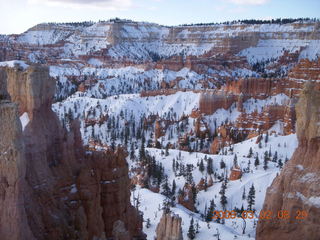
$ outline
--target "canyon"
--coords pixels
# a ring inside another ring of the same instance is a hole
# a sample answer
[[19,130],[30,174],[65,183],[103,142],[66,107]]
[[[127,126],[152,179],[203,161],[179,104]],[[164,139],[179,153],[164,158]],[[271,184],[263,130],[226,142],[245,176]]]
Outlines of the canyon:
[[[225,239],[269,239],[273,237],[299,239],[317,239],[319,226],[318,215],[319,139],[320,41],[320,25],[318,20],[306,20],[283,24],[276,23],[256,24],[240,23],[169,26],[115,19],[109,21],[74,23],[41,23],[18,35],[0,35],[0,80],[1,122],[0,207],[0,232],[4,239],[68,239],[186,239],[191,215],[199,227],[196,238],[207,239],[213,235]],[[294,219],[267,221],[257,219],[247,220],[245,234],[241,228],[243,220],[208,221],[207,211],[211,205],[216,209],[239,210],[248,207],[247,200],[248,190],[254,183],[256,190],[255,210],[289,210],[292,217],[294,211],[301,209],[308,211],[309,218],[299,222]],[[225,207],[217,196],[223,195],[225,184],[227,200]],[[170,205],[172,213],[161,214],[162,206]],[[11,214],[18,216],[13,221]]]

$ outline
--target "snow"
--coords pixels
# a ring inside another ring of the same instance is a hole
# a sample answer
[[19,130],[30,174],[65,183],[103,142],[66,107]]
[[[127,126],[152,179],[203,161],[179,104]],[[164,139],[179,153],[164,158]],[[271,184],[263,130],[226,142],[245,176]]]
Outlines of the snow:
[[71,186],[70,193],[74,193],[78,192],[78,190],[76,186],[76,184],[72,184]]
[[[260,40],[256,47],[245,49],[238,54],[241,56],[246,56],[251,63],[262,61],[273,58],[277,58],[282,55],[284,50],[291,52],[298,50],[302,47],[306,47],[301,57],[316,58],[319,54],[319,45],[318,40],[304,40],[298,38],[298,34],[302,32],[309,34],[316,30],[313,23],[301,25],[287,24],[255,24],[249,25],[243,24],[200,26],[185,26],[167,27],[149,23],[145,23],[127,22],[119,26],[115,27],[116,23],[108,22],[100,22],[87,26],[70,26],[62,24],[40,24],[28,30],[17,38],[17,42],[38,45],[46,45],[64,43],[62,57],[67,57],[91,54],[99,51],[103,49],[108,49],[108,55],[114,58],[123,59],[131,59],[136,61],[145,60],[150,60],[155,56],[167,58],[175,55],[188,56],[192,55],[197,56],[205,53],[212,49],[221,45],[221,39],[228,38],[235,38],[247,33],[258,33]],[[30,59],[36,59],[30,56]],[[278,39],[282,38],[286,40]]]
[[251,98],[247,100],[243,103],[243,107],[245,110],[245,112],[249,114],[254,112],[255,111],[259,112],[260,114],[265,106],[276,105],[285,105],[289,104],[290,100],[290,98],[286,95],[282,93],[272,96],[268,97],[265,99],[257,99]]
[[94,58],[90,58],[92,59],[89,59],[88,64],[98,67],[104,65],[102,64],[104,63],[99,60]]
[[28,65],[23,61],[19,60],[11,60],[13,61],[8,61],[0,62],[0,67],[6,67],[15,68],[13,67],[18,66],[24,69],[25,70],[30,66]]
[[25,112],[20,116],[20,120],[22,125],[22,129],[24,132],[25,127],[27,126],[30,121],[29,117],[27,112]]
[[[198,56],[220,47],[226,37],[233,39],[244,36],[252,32],[257,34],[259,41],[244,49],[237,54],[246,58],[251,65],[257,62],[272,62],[279,59],[285,52],[294,53],[301,50],[299,58],[316,59],[320,54],[319,40],[304,39],[300,33],[311,33],[315,31],[315,24],[306,24],[302,26],[291,24],[258,24],[250,25],[240,24],[226,25],[167,27],[154,24],[127,22],[118,26],[111,22],[100,22],[86,26],[69,26],[62,24],[44,24],[34,27],[17,38],[17,42],[41,45],[45,47],[57,49],[59,64],[50,66],[50,75],[57,79],[56,103],[51,106],[68,130],[70,117],[80,119],[80,129],[84,144],[89,144],[92,139],[98,139],[102,143],[94,148],[98,150],[104,150],[103,144],[110,145],[115,131],[115,144],[122,144],[119,137],[127,125],[133,123],[141,128],[128,127],[131,133],[143,129],[147,143],[154,140],[154,124],[144,126],[144,120],[159,118],[164,120],[161,124],[164,129],[164,136],[158,139],[162,146],[171,143],[175,149],[170,149],[167,157],[160,149],[146,148],[149,154],[163,166],[170,183],[175,180],[178,189],[183,188],[187,178],[174,172],[172,165],[173,159],[184,165],[193,164],[192,176],[196,184],[208,175],[207,171],[201,172],[197,166],[202,159],[207,166],[207,159],[212,157],[214,172],[214,185],[198,193],[196,206],[198,213],[192,212],[178,204],[170,210],[182,217],[182,227],[185,240],[191,216],[200,224],[200,231],[197,235],[197,239],[210,239],[219,231],[221,239],[254,239],[257,219],[247,220],[246,234],[242,234],[243,219],[229,219],[223,224],[205,222],[201,216],[210,200],[214,199],[218,210],[222,209],[219,192],[222,184],[221,179],[231,171],[235,154],[238,158],[238,164],[243,173],[242,179],[227,182],[226,194],[228,201],[227,210],[242,206],[246,209],[248,205],[246,199],[241,199],[244,188],[247,194],[253,183],[256,191],[255,207],[257,215],[262,208],[267,189],[281,169],[281,164],[291,157],[298,144],[295,133],[283,137],[284,124],[280,119],[268,130],[269,141],[265,141],[265,133],[260,144],[256,144],[257,137],[224,148],[218,154],[214,155],[197,152],[191,153],[177,150],[178,139],[187,133],[194,131],[195,121],[189,114],[198,109],[201,94],[191,90],[214,89],[217,83],[223,84],[227,78],[236,80],[242,77],[259,77],[261,74],[245,67],[228,69],[210,68],[200,74],[186,67],[176,71],[165,69],[145,68],[144,64],[125,67],[110,67],[110,62],[124,61],[140,63],[154,59],[164,59],[174,56],[186,57],[191,55]],[[154,239],[156,227],[162,214],[161,206],[165,197],[160,193],[154,193],[147,189],[138,187],[132,192],[132,203],[138,195],[141,202],[140,209],[144,215],[144,221],[149,218],[151,222],[150,228],[143,227],[149,239]],[[212,134],[220,126],[226,122],[235,124],[241,113],[234,102],[229,109],[218,108],[213,114],[203,116],[203,123],[200,127],[201,131],[209,130]],[[259,99],[249,98],[243,104],[244,113],[249,114],[255,112],[262,113],[267,106],[283,106],[291,104],[291,99],[283,93],[272,96],[260,95]],[[141,97],[140,92],[159,90],[160,84],[167,83],[172,84],[178,82],[173,88],[178,91],[172,94],[147,97]],[[320,199],[317,195],[307,198],[302,193],[288,193],[287,198],[299,198],[310,205],[316,206],[320,205]],[[268,169],[263,169],[263,160],[265,152],[277,153],[278,160],[268,162]],[[318,178],[310,172],[298,178],[302,184],[315,182]],[[0,62],[0,66],[12,66],[18,64],[25,69],[29,66],[21,61]],[[129,142],[134,145],[136,157],[140,143],[136,136],[130,136]],[[40,51],[34,51],[28,55],[30,61],[36,62],[41,56]],[[29,121],[28,113],[24,113],[20,118],[24,130]],[[204,139],[204,150],[208,150],[213,139]],[[130,169],[137,167],[137,162],[127,158]],[[86,92],[76,92],[80,83],[84,84]],[[118,127],[113,129],[107,124],[113,119]],[[70,185],[70,193],[76,193],[77,189],[75,185]],[[198,144],[199,139],[195,138],[190,141],[191,146]],[[260,160],[260,165],[253,166],[256,155]],[[300,173],[305,169],[302,165],[296,165]],[[222,160],[226,165],[226,169],[221,169],[220,164]],[[290,66],[282,66],[282,71],[288,71]],[[209,86],[204,86],[202,82],[207,79],[214,79],[206,82]],[[101,184],[111,184],[113,181],[102,181]],[[252,149],[253,156],[248,156],[249,149]],[[266,69],[268,74],[275,69]],[[91,56],[83,59],[82,55]]]
[[[250,159],[250,172],[243,172],[243,177],[239,180],[228,182],[226,193],[228,203],[226,209],[231,211],[235,206],[240,208],[242,204],[246,208],[247,204],[247,200],[242,200],[243,189],[246,188],[246,194],[253,183],[256,191],[256,199],[254,208],[257,210],[257,216],[262,208],[267,188],[271,183],[280,170],[273,161],[268,162],[268,169],[264,170],[262,165],[264,152],[271,150],[273,154],[277,150],[278,158],[285,159],[285,157],[290,158],[297,146],[297,139],[295,134],[284,136],[280,136],[275,134],[271,134],[267,143],[263,144],[261,148],[256,143],[256,138],[250,139],[232,146],[233,152],[229,151],[227,155],[214,155],[199,153],[192,153],[176,150],[169,150],[169,155],[167,156],[161,154],[159,149],[149,148],[146,149],[150,155],[155,157],[156,161],[161,162],[170,183],[175,180],[178,189],[183,187],[186,180],[183,176],[175,176],[172,167],[172,159],[178,159],[179,153],[181,154],[180,164],[193,164],[195,167],[192,173],[196,185],[201,179],[206,177],[206,173],[201,173],[197,167],[197,163],[206,156],[212,158],[214,171],[218,174],[222,174],[226,171],[220,168],[220,164],[221,158],[226,164],[227,175],[233,163],[234,154],[237,154],[240,167],[242,169],[247,168]],[[179,215],[182,219],[182,228],[185,240],[186,239],[191,216],[200,224],[200,232],[197,236],[197,239],[212,239],[212,235],[216,233],[216,228],[221,233],[221,239],[234,239],[235,235],[239,239],[254,239],[255,235],[255,226],[258,218],[247,220],[247,227],[246,234],[242,235],[242,219],[227,219],[224,225],[213,222],[209,223],[210,229],[200,215],[208,205],[210,200],[214,198],[217,210],[222,208],[220,204],[219,192],[222,183],[214,178],[214,185],[205,191],[200,191],[197,196],[198,200],[196,206],[200,213],[193,213],[179,204],[175,207],[171,208],[172,212]],[[159,193],[154,193],[147,189],[137,187],[132,195],[132,199],[138,195],[142,205],[139,209],[143,212],[145,221],[149,218],[151,222],[150,228],[146,228],[146,223],[144,223],[144,230],[147,234],[150,240],[154,240],[156,226],[160,220],[162,213],[161,208],[164,196]],[[255,156],[258,155],[260,159],[260,164],[257,168],[253,166],[254,158],[248,158],[247,155],[251,147]],[[132,169],[136,166],[136,162],[132,161],[128,158],[129,165]],[[318,204],[318,198],[311,198],[309,202]]]
[[318,197],[312,196],[308,198],[303,195],[303,194],[299,192],[295,192],[297,193],[295,194],[297,198],[298,198],[306,204],[312,206],[316,206],[314,207],[320,208],[320,197]]
[[309,57],[314,60],[319,52],[320,54],[319,41],[317,40],[310,40],[290,39],[286,38],[284,39],[277,39],[259,40],[257,46],[247,48],[241,51],[238,55],[247,57],[248,62],[252,64],[257,62],[261,62],[274,59],[277,59],[284,54],[284,51],[288,51],[289,53],[293,53],[307,47],[309,47],[303,51],[301,56],[302,58]]

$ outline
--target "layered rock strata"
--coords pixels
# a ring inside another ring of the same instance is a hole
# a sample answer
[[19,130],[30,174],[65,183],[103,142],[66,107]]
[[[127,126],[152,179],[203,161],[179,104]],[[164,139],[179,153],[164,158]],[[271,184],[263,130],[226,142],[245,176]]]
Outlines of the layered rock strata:
[[[51,109],[51,105],[55,87],[55,81],[49,77],[48,67],[37,66],[30,67],[26,71],[18,68],[7,68],[0,71],[1,83],[5,81],[11,99],[19,105],[19,115],[17,106],[13,103],[1,102],[1,158],[5,158],[1,163],[1,201],[2,205],[0,230],[2,240],[82,239],[144,239],[146,235],[142,234],[142,218],[136,210],[130,203],[130,196],[128,172],[128,167],[125,160],[126,154],[123,150],[98,152],[89,151],[83,148],[77,121],[66,122],[69,133],[61,126],[57,117]],[[29,119],[23,131],[18,118],[22,113],[27,115]],[[9,98],[3,86],[0,91],[2,98]]]
[[[296,107],[297,115],[297,133],[299,144],[292,158],[278,177],[276,177],[271,186],[268,188],[263,208],[264,211],[269,210],[274,214],[272,220],[259,220],[257,231],[257,240],[278,239],[305,239],[314,240],[319,239],[320,233],[320,222],[319,218],[320,210],[320,117],[320,91],[315,88],[315,85],[309,82],[302,91],[299,101]],[[289,219],[280,219],[277,215],[278,211],[288,211]]]

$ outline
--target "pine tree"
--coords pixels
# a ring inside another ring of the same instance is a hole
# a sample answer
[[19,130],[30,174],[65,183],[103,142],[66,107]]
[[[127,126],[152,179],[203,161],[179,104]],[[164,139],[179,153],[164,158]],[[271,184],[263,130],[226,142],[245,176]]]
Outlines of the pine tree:
[[174,179],[173,178],[172,186],[171,195],[175,195],[176,191],[176,183]]
[[164,197],[163,203],[163,207],[162,208],[165,213],[169,213],[170,212],[170,208],[171,202],[170,204],[170,199],[166,197],[165,199]]
[[209,175],[213,174],[213,162],[212,158],[209,158],[207,164],[207,172]]
[[279,159],[278,162],[278,166],[281,170],[283,166],[282,159]]
[[151,225],[150,218],[148,218],[146,224],[146,228],[150,228]]
[[202,174],[205,169],[203,161],[203,159],[201,159],[200,162],[199,166],[199,170]]
[[253,206],[255,203],[255,189],[253,183],[252,186],[250,188],[247,199],[248,205],[248,210],[252,211],[253,207]]
[[245,186],[243,190],[242,199],[245,200],[246,199],[246,195]]
[[253,153],[252,147],[250,147],[249,152],[247,157],[250,158],[252,157]]
[[254,164],[256,168],[259,164],[260,166],[260,163],[258,155],[255,157],[255,159]]
[[145,155],[146,157],[145,152],[145,140],[144,133],[142,136],[141,147],[139,151],[139,160],[141,161],[145,160]]
[[162,194],[167,197],[170,197],[171,195],[171,190],[168,182],[168,178],[166,175],[165,178],[163,185],[162,183],[162,190],[161,194]]
[[264,138],[266,144],[267,143],[268,143],[269,136],[268,131],[265,136],[265,140]]
[[226,165],[224,161],[222,160],[224,159],[221,159],[220,164],[220,168],[223,169],[227,166]]
[[196,235],[194,225],[194,220],[192,216],[192,220],[191,218],[189,229],[187,235],[190,240],[196,239],[195,238]]
[[169,144],[167,144],[166,147],[165,152],[165,156],[169,156]]
[[272,160],[273,162],[277,162],[278,158],[278,154],[276,150],[275,152]]
[[131,144],[130,153],[130,159],[133,160],[134,160],[135,156],[134,146],[132,142]]
[[215,210],[216,205],[215,204],[214,200],[213,198],[210,202],[210,205],[206,213],[206,221],[208,222],[212,221],[213,217],[213,213]]
[[176,164],[175,157],[172,161],[172,169],[175,174],[176,172]]
[[268,158],[265,154],[264,159],[264,167],[263,165],[264,170],[267,170],[268,168]]
[[226,182],[223,182],[221,186],[221,188],[219,192],[221,196],[220,198],[220,202],[224,210],[226,209],[227,199],[227,197],[225,195],[226,187],[227,189]]
[[233,162],[233,166],[236,167],[238,166],[237,157],[236,153],[234,156]]
[[271,145],[269,149],[268,155],[269,161],[271,158],[272,154],[271,149]]

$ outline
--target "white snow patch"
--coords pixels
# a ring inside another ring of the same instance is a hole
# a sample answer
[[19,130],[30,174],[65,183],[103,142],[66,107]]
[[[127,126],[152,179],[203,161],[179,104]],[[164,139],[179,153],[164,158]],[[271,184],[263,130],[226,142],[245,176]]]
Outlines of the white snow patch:
[[20,117],[20,119],[22,126],[22,130],[24,131],[25,128],[30,121],[29,117],[27,112],[23,113]]
[[11,60],[13,61],[8,61],[0,62],[0,67],[8,67],[12,68],[16,66],[22,67],[24,70],[28,68],[30,66],[28,65],[23,61],[19,60]]

